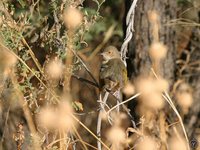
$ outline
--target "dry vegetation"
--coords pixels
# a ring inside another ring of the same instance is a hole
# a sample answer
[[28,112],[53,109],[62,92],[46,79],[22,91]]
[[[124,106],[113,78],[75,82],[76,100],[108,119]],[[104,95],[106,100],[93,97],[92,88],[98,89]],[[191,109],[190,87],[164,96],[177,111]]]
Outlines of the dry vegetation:
[[[156,10],[145,12],[148,16],[147,20],[151,27],[151,42],[148,46],[148,57],[151,61],[151,67],[146,74],[141,74],[130,80],[122,90],[124,100],[121,102],[111,93],[100,92],[98,79],[101,60],[99,53],[108,45],[114,45],[119,48],[123,43],[123,33],[122,26],[123,16],[128,12],[122,11],[115,14],[116,10],[124,10],[124,2],[119,0],[114,1],[94,0],[53,0],[49,1],[43,0],[0,0],[0,7],[0,110],[1,118],[0,125],[1,145],[0,149],[5,150],[15,149],[20,150],[38,149],[51,150],[64,150],[68,149],[79,150],[102,149],[121,150],[125,149],[148,150],[180,150],[199,149],[197,144],[200,139],[199,123],[198,118],[200,111],[199,104],[192,114],[195,103],[199,103],[199,98],[194,93],[198,86],[192,86],[186,75],[191,74],[200,75],[200,60],[194,61],[192,54],[195,45],[187,44],[194,42],[199,49],[200,36],[199,21],[189,22],[187,16],[181,20],[172,20],[169,25],[184,23],[176,30],[184,30],[184,36],[179,35],[178,39],[176,60],[177,68],[173,84],[166,79],[162,72],[162,64],[168,53],[168,46],[163,43],[159,36],[159,32],[161,27],[160,18]],[[135,101],[134,110],[128,105],[130,101]],[[194,0],[192,9],[200,5]],[[192,35],[194,28],[198,35]],[[183,28],[192,25],[193,28]],[[98,130],[99,118],[101,123]],[[194,119],[191,124],[190,117]],[[180,14],[184,13],[185,7]],[[193,127],[194,121],[197,126]],[[128,48],[129,52],[134,50]],[[197,81],[196,85],[200,85]]]

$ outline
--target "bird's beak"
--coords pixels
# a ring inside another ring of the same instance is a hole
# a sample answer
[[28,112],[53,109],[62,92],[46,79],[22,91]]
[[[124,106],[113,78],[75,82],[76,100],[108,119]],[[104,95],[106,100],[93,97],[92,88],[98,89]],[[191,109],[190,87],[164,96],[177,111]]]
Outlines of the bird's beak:
[[98,54],[101,56],[102,56],[105,54],[103,53]]

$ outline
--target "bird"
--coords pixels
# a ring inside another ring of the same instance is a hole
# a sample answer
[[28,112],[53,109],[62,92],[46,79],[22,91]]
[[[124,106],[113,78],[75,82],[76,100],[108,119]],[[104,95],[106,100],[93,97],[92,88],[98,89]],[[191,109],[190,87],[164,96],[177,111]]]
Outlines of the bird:
[[107,46],[101,54],[103,56],[103,60],[101,64],[100,73],[99,78],[100,76],[100,85],[101,89],[111,92],[116,92],[114,91],[120,90],[124,87],[127,81],[127,70],[125,65],[121,58],[120,53],[116,47],[112,46]]

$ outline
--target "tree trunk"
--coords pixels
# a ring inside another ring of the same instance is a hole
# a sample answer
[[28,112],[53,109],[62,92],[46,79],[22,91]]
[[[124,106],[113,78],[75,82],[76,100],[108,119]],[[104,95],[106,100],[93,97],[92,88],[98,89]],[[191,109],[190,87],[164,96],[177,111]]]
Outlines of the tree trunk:
[[[160,66],[160,75],[164,78],[169,82],[171,92],[174,85],[180,78],[178,74],[179,69],[176,63],[176,61],[181,59],[186,60],[183,56],[181,57],[180,53],[185,49],[189,50],[190,55],[190,59],[189,63],[197,62],[200,58],[200,48],[198,44],[196,44],[200,42],[199,28],[195,27],[191,29],[188,25],[183,28],[179,25],[169,25],[170,21],[177,18],[177,10],[181,8],[177,6],[177,1],[170,0],[166,0],[158,1],[152,0],[146,1],[138,0],[137,7],[135,12],[134,31],[135,29],[134,36],[129,44],[129,49],[128,53],[127,66],[129,79],[134,80],[139,76],[149,75],[152,64],[148,51],[151,44],[153,40],[152,34],[151,25],[148,19],[148,12],[153,10],[157,12],[160,18],[159,41],[164,43],[168,47],[168,51],[165,59],[161,62]],[[195,123],[197,128],[199,128],[198,116],[200,115],[200,105],[199,101],[200,91],[200,74],[199,72],[200,64],[196,63],[191,70],[185,70],[190,75],[183,74],[182,78],[188,84],[192,86],[193,92],[193,104],[190,108],[190,110],[186,117],[184,115],[184,123],[189,136],[194,135],[195,130],[194,125]],[[132,101],[129,103],[129,107],[131,110],[133,115],[137,114],[136,106],[137,107],[136,101]],[[200,11],[198,10],[192,15],[188,15],[185,19],[190,19],[194,21],[200,20],[198,15]],[[126,14],[131,4],[131,0],[126,0]],[[181,37],[180,33],[175,32],[180,30],[181,27],[182,29],[181,33],[185,35]],[[197,9],[198,8],[196,3],[193,3],[193,8]],[[186,41],[185,36],[187,36],[188,43],[183,43],[183,40]],[[193,20],[194,16],[199,18],[194,18],[197,20]],[[188,31],[193,32],[188,35]],[[185,11],[182,8],[181,12]],[[188,16],[193,18],[187,18]],[[124,25],[124,31],[126,30]]]
[[148,12],[151,11],[155,11],[158,13],[160,20],[160,28],[159,33],[160,41],[164,43],[168,48],[168,52],[166,57],[162,63],[161,74],[164,78],[168,80],[171,84],[174,82],[175,78],[175,65],[176,53],[175,49],[176,45],[176,37],[175,30],[173,26],[166,25],[171,19],[175,19],[176,17],[176,1],[171,1],[167,0],[159,1],[149,0],[148,2],[142,1],[139,0],[137,6],[135,13],[135,17],[134,30],[135,28],[134,36],[132,40],[129,45],[128,62],[128,67],[129,77],[133,79],[138,76],[142,74],[143,75],[149,74],[151,65],[151,62],[148,51],[151,44],[153,40],[152,36],[152,32],[150,23],[148,19]]

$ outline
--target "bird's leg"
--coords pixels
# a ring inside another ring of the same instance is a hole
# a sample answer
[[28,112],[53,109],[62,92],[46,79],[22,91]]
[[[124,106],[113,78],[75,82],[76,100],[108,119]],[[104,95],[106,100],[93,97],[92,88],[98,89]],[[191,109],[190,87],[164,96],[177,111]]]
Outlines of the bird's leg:
[[[117,105],[122,102],[122,94],[119,88],[118,90],[113,93],[113,94],[117,99]],[[117,111],[119,114],[120,108],[120,107],[117,107]]]
[[119,83],[111,80],[108,80],[104,88],[107,90],[105,91],[109,91],[107,92],[114,93],[112,92],[117,90],[115,89],[117,89],[119,84],[117,84]]

